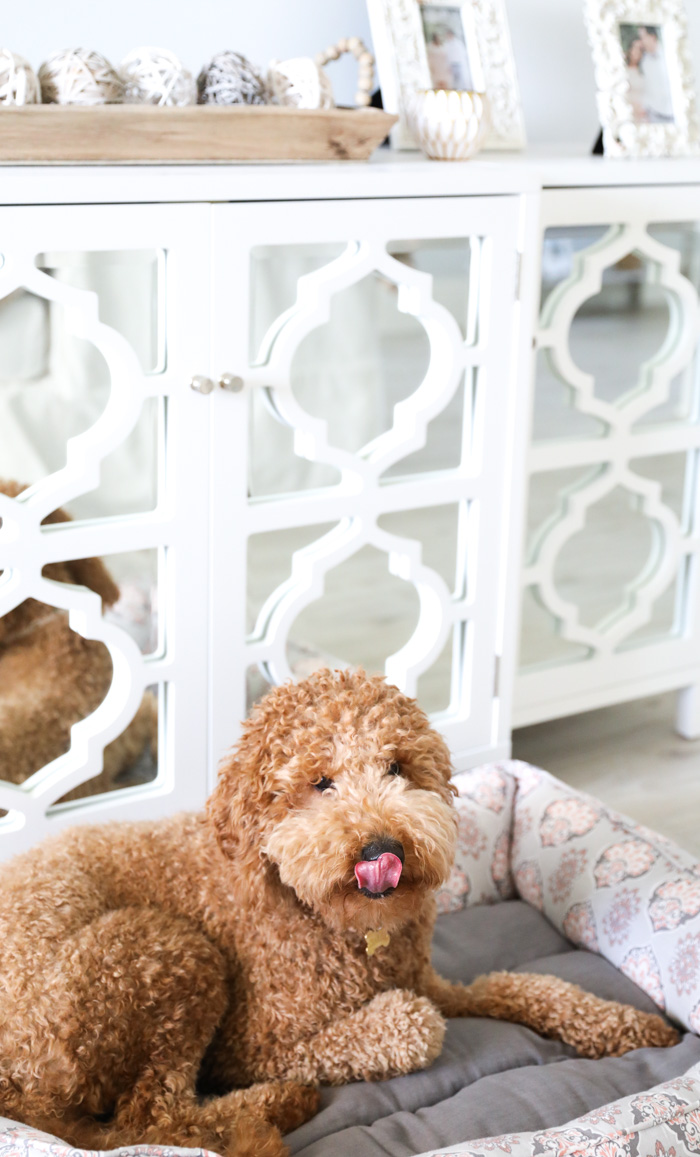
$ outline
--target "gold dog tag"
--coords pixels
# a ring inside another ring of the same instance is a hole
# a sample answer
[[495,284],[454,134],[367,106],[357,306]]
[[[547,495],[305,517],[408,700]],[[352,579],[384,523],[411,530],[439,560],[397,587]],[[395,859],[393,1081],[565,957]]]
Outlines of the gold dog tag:
[[383,929],[371,930],[365,933],[366,946],[366,952],[368,956],[374,955],[378,948],[388,946],[390,942],[390,934]]

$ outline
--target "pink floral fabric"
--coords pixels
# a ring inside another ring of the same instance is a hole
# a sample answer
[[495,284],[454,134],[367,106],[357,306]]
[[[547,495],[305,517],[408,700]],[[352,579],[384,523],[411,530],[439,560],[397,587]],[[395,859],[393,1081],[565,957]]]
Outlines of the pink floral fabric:
[[481,771],[513,776],[517,782],[512,814],[511,868],[518,895],[536,907],[573,943],[604,956],[643,989],[660,1007],[688,1028],[700,1027],[700,866],[696,859],[665,838],[611,810],[598,801],[573,790],[542,770],[514,760]]
[[[456,777],[460,792],[460,845],[457,871],[470,881],[462,892],[454,882],[444,909],[503,898],[514,893],[541,911],[572,943],[602,955],[639,986],[662,1009],[690,1030],[700,1034],[700,863],[669,840],[613,811],[600,802],[572,789],[540,769],[515,760],[486,766]],[[499,1157],[682,1157],[700,1153],[700,1064],[681,1077],[649,1091],[611,1104],[557,1129],[473,1141],[423,1157]],[[497,864],[500,887],[484,878],[482,856]],[[514,781],[514,794],[509,793],[508,780]]]
[[574,944],[602,955],[649,994],[656,1004],[687,1028],[700,1033],[700,863],[669,840],[619,814],[594,799],[572,789],[539,768],[517,761],[506,761],[457,774],[459,826],[457,855],[453,873],[437,899],[441,912],[518,896],[539,910]]
[[683,1076],[664,1083],[644,1093],[631,1096],[595,1110],[563,1126],[550,1130],[486,1138],[421,1155],[425,1157],[505,1157],[671,1157],[689,1157],[700,1150],[700,1065],[696,1065]]
[[453,781],[460,792],[456,802],[458,817],[458,840],[454,867],[450,877],[437,896],[438,908],[442,914],[478,904],[489,903],[513,897],[516,893],[510,866],[511,831],[516,781],[513,775],[497,766],[488,766],[458,774]]
[[103,1151],[76,1149],[55,1137],[20,1123],[0,1117],[0,1157],[217,1157],[208,1150],[187,1148],[179,1148],[151,1145],[138,1145]]

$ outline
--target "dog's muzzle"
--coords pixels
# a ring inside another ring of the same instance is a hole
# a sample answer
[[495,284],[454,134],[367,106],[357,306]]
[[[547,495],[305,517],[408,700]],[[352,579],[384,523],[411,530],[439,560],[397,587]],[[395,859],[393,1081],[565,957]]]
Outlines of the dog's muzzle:
[[394,890],[398,884],[402,873],[404,857],[403,848],[399,841],[389,838],[380,838],[370,842],[362,849],[360,861],[355,864],[354,871],[360,891],[371,898],[379,898]]

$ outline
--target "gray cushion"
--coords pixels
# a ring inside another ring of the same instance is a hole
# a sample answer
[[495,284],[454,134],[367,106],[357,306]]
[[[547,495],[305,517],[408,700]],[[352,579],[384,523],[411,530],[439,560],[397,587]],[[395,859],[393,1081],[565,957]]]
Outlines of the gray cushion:
[[[684,1072],[700,1059],[700,1039],[688,1033],[676,1048],[639,1050],[624,1057],[594,1061],[577,1058],[573,1050],[560,1042],[544,1040],[524,1027],[486,1019],[450,1020],[442,1053],[429,1070],[375,1084],[356,1083],[337,1089],[323,1089],[320,1114],[286,1138],[293,1154],[306,1157],[403,1157],[487,1135],[534,1130],[560,1124],[616,1098],[644,1090]],[[483,972],[504,968],[555,974],[603,997],[627,1002],[647,1011],[657,1011],[648,996],[600,956],[573,948],[538,911],[519,900],[460,911],[438,919],[434,945],[434,963],[443,976],[467,982]]]

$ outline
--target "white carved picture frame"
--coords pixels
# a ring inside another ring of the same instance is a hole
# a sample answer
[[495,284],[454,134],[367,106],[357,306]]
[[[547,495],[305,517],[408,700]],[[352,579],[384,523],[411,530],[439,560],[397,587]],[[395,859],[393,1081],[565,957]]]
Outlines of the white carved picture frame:
[[484,147],[488,149],[522,149],[526,144],[524,122],[504,0],[367,0],[371,28],[384,109],[399,114],[399,121],[390,134],[392,145],[399,149],[416,149],[417,145],[409,124],[407,111],[413,93],[432,87],[421,9],[433,6],[458,10],[465,33],[470,65],[475,86],[485,93],[488,101],[491,125]]
[[[609,156],[682,156],[698,154],[700,139],[693,72],[688,43],[687,20],[684,0],[586,0],[585,12],[589,38],[592,49],[597,89],[597,102],[603,134],[604,153]],[[632,85],[623,46],[621,27],[630,24],[657,26],[661,29],[663,51],[671,97],[673,121],[669,123],[654,123],[641,120],[633,102]]]

